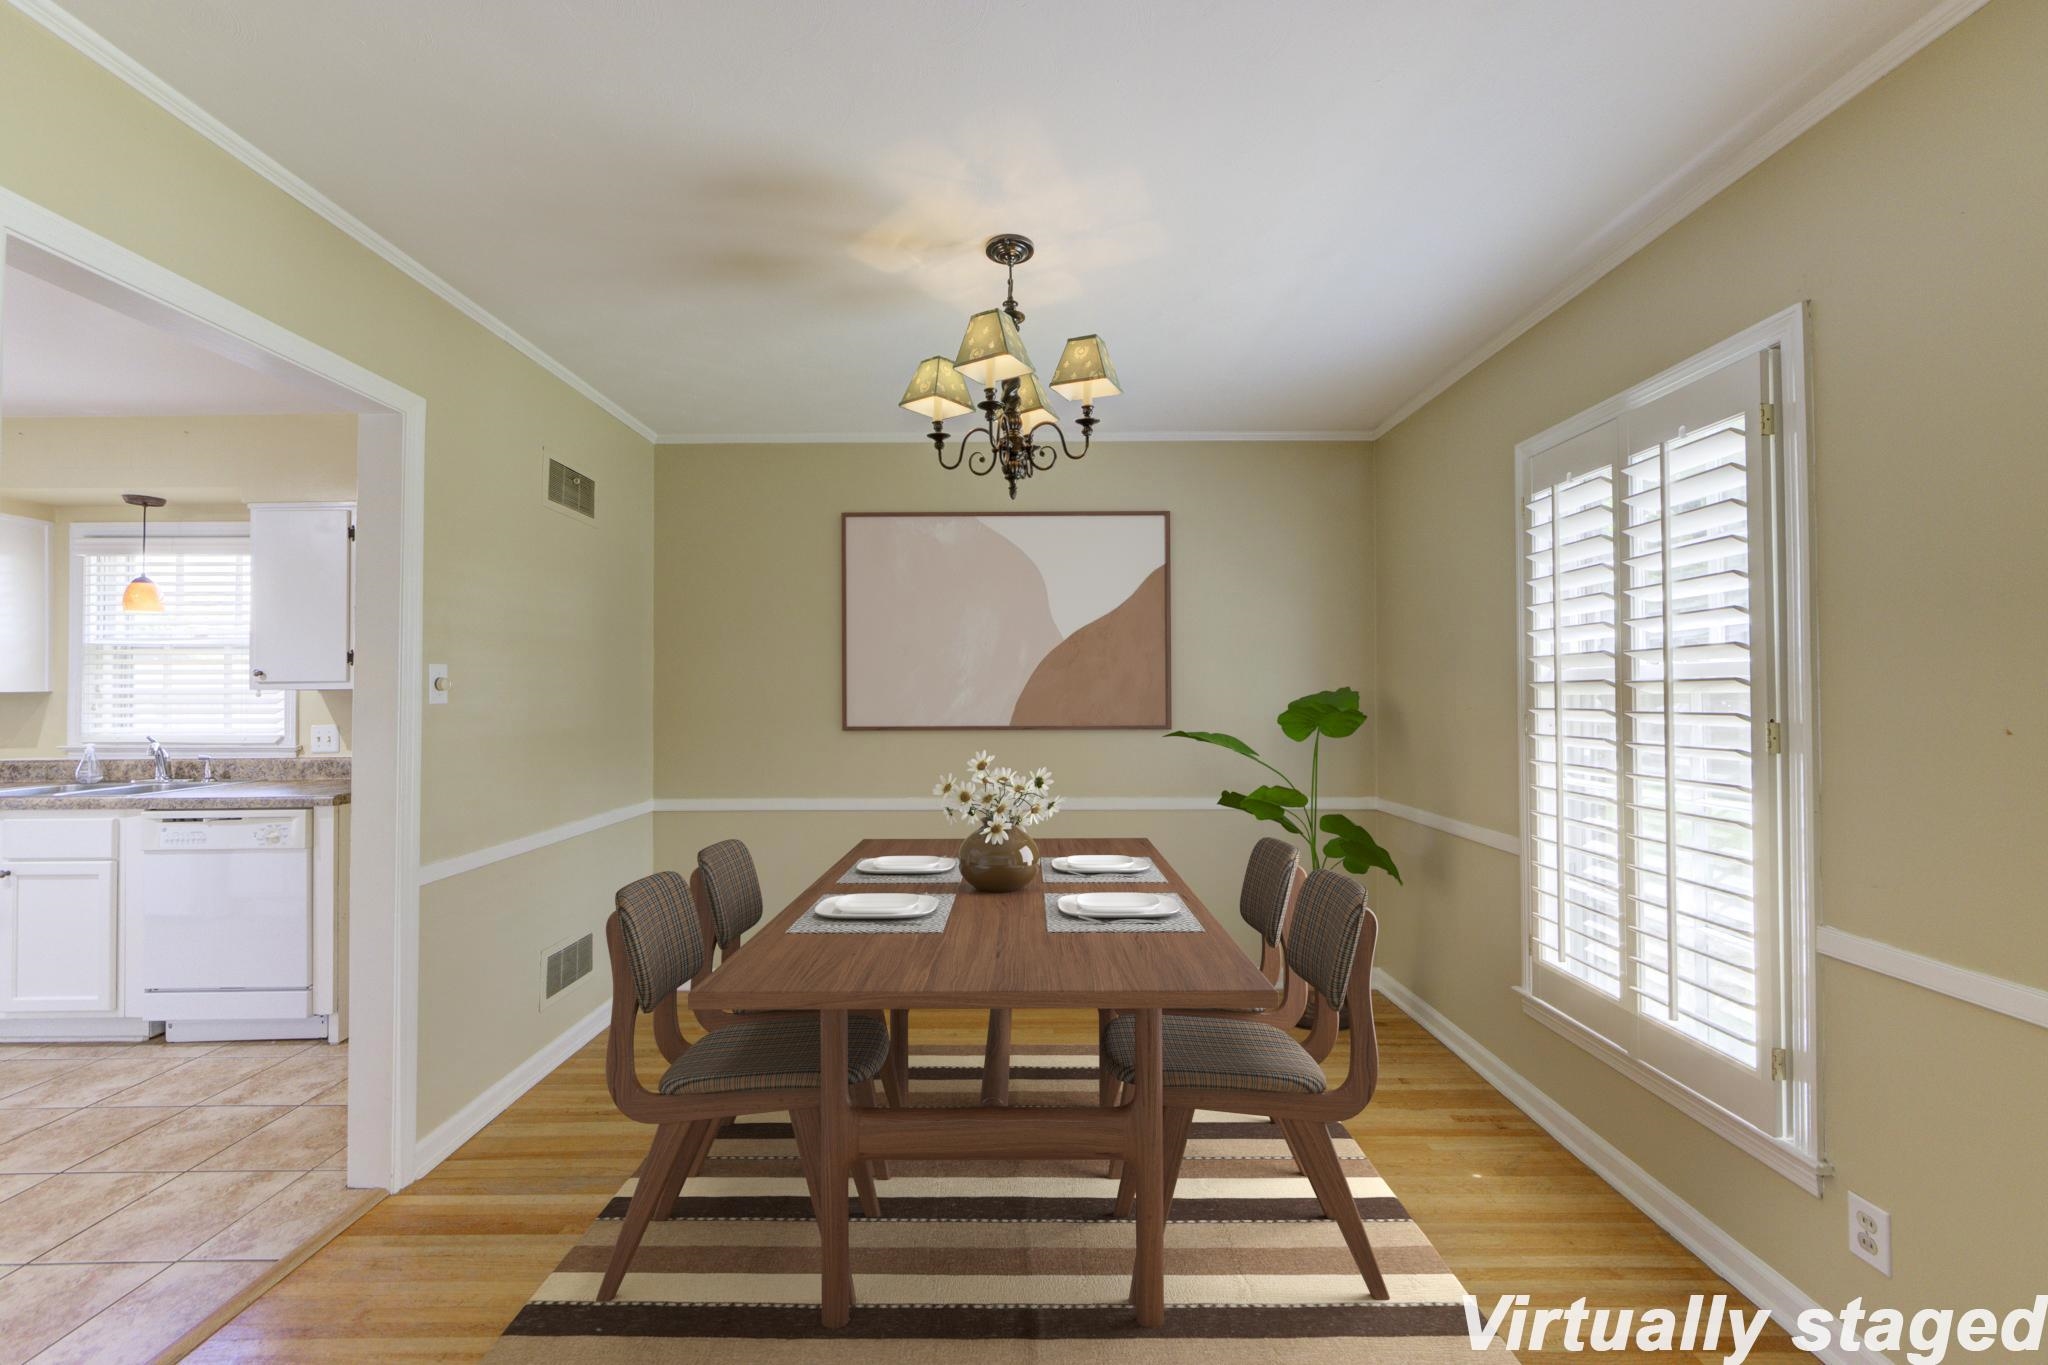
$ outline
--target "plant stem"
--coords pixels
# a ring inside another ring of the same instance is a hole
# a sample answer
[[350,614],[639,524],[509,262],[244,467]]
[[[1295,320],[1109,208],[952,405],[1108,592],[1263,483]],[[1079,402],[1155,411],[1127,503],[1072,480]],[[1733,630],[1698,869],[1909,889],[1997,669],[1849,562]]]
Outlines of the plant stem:
[[1322,864],[1318,843],[1319,821],[1319,788],[1320,732],[1318,730],[1312,748],[1311,782],[1309,789],[1309,837],[1312,869],[1321,870]]

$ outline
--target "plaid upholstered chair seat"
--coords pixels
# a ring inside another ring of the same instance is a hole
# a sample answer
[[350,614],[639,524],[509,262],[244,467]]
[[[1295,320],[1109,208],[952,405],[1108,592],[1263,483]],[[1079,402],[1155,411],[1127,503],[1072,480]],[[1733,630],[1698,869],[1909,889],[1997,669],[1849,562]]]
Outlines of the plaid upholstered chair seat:
[[[1266,1023],[1210,1017],[1166,1015],[1162,1024],[1164,1086],[1175,1088],[1321,1094],[1328,1085],[1319,1064],[1288,1034]],[[1127,1085],[1135,1081],[1134,1018],[1127,1016],[1113,1020],[1105,1035],[1104,1056],[1110,1072]]]
[[[711,1033],[682,1054],[661,1078],[657,1089],[664,1095],[724,1093],[814,1087],[818,1085],[819,1024],[815,1016],[738,1024]],[[849,1084],[864,1084],[876,1078],[887,1062],[889,1037],[879,1017],[851,1015],[848,1035]]]

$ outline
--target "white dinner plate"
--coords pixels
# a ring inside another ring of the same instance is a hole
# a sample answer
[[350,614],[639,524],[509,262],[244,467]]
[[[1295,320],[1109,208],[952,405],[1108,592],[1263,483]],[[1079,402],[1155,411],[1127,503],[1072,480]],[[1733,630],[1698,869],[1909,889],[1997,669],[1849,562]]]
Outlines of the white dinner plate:
[[814,913],[822,918],[846,920],[888,920],[917,918],[930,914],[938,908],[939,900],[934,896],[903,893],[859,893],[828,897],[815,907]]
[[1163,897],[1149,893],[1089,893],[1061,896],[1057,903],[1061,912],[1071,917],[1096,920],[1136,919],[1162,919],[1178,914],[1179,907]]
[[1127,855],[1073,855],[1054,859],[1052,864],[1056,870],[1078,874],[1098,874],[1116,872],[1133,872],[1150,870],[1151,864],[1148,860]]
[[929,855],[884,855],[863,860],[856,864],[858,871],[870,874],[921,875],[936,875],[954,871],[957,865],[955,859]]

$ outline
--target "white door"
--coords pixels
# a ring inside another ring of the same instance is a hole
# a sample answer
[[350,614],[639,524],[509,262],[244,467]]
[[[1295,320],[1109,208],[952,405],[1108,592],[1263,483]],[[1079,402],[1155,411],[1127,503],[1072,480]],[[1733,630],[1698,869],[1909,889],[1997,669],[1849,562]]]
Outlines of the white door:
[[0,1013],[112,1013],[116,1008],[117,916],[113,861],[50,862],[16,862],[0,869]]
[[251,570],[250,658],[253,684],[260,688],[341,689],[351,687],[351,506],[335,504],[295,505],[251,505],[250,540]]
[[0,515],[0,692],[50,692],[50,523],[9,515]]

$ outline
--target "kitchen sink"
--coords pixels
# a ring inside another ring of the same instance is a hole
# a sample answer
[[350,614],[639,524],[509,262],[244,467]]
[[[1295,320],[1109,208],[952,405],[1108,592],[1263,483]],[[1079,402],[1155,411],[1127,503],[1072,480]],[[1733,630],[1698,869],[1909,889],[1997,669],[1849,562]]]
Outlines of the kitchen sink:
[[70,783],[0,787],[0,798],[58,796],[118,796],[155,794],[221,784],[219,779],[174,779],[160,782],[152,780],[132,782]]

